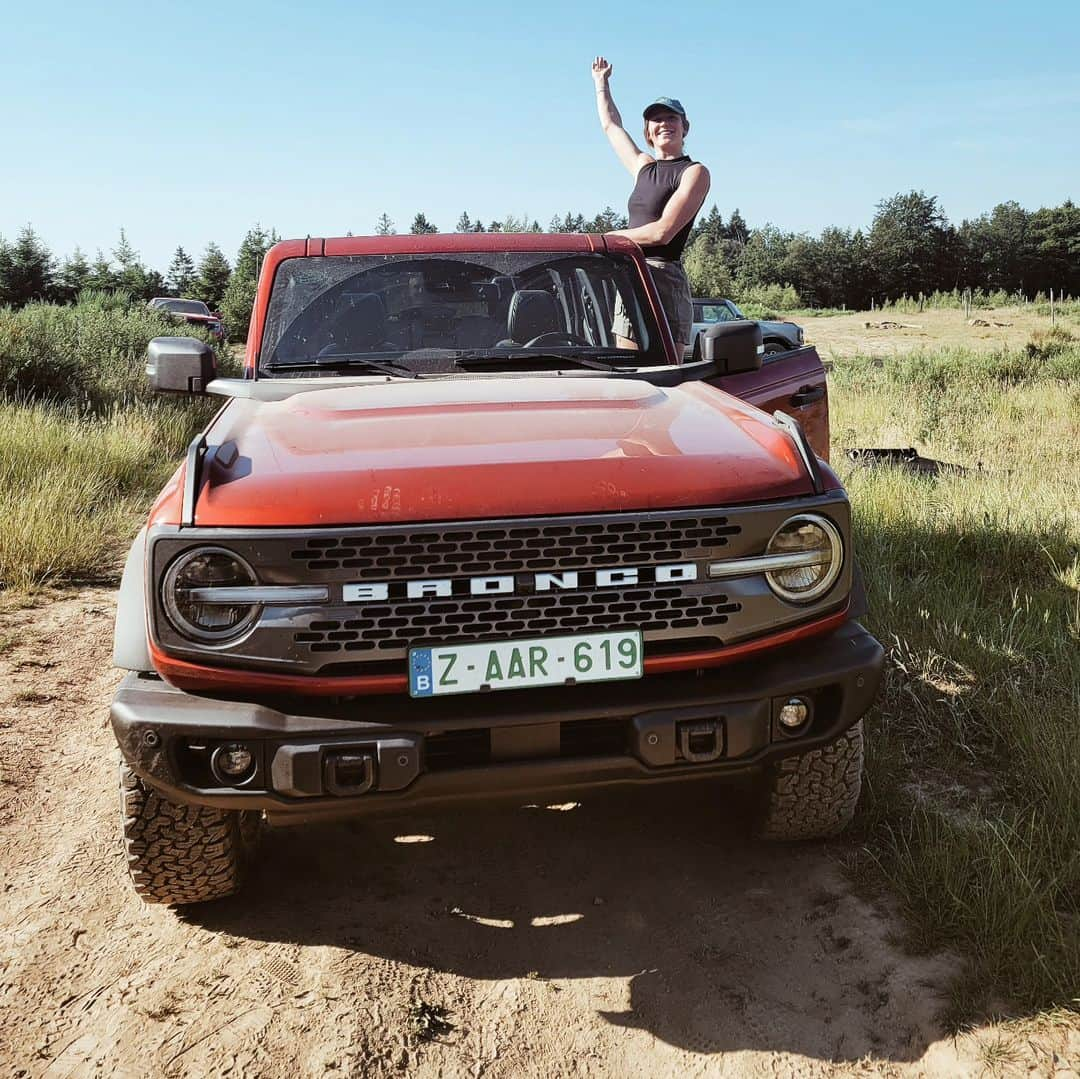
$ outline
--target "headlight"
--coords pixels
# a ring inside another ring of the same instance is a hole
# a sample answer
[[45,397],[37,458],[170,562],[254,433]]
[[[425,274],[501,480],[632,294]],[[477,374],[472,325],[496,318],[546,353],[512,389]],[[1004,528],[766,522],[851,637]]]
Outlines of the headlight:
[[781,598],[789,602],[803,604],[811,602],[823,596],[832,586],[839,575],[843,559],[843,549],[841,537],[835,525],[825,517],[807,514],[790,518],[773,534],[766,551],[766,556],[787,556],[792,564],[765,572],[765,576],[772,590]]
[[217,547],[202,547],[188,551],[175,560],[165,574],[162,586],[162,601],[169,620],[181,635],[200,641],[217,642],[237,636],[251,625],[258,616],[261,605],[240,601],[232,590],[249,588],[257,583],[255,574],[247,563],[231,551]]

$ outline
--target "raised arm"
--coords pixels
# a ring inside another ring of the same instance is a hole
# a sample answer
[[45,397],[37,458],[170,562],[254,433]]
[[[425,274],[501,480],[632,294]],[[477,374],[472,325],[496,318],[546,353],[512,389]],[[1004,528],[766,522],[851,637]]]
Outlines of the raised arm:
[[612,146],[622,163],[635,178],[642,166],[653,160],[640,149],[623,127],[620,114],[614,103],[610,91],[609,82],[613,66],[601,55],[594,59],[592,66],[592,73],[595,85],[598,114],[602,128]]

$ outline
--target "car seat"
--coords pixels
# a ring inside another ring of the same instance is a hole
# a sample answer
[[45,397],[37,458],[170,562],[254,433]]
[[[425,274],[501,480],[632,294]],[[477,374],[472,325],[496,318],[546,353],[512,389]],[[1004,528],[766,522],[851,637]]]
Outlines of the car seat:
[[330,331],[331,341],[319,351],[320,356],[366,352],[396,351],[398,346],[386,339],[386,318],[381,298],[375,293],[353,293],[341,298],[342,308],[332,321]]
[[549,292],[542,290],[518,290],[512,295],[507,318],[507,327],[508,339],[501,341],[497,347],[518,347],[545,333],[564,330],[558,315],[555,299]]

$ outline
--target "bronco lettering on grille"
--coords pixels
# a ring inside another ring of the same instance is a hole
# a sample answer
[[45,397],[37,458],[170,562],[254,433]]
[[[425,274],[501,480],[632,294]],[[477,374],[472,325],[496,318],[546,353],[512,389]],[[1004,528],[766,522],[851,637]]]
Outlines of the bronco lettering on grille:
[[651,566],[607,568],[595,570],[496,575],[472,577],[349,583],[343,586],[343,603],[383,602],[394,599],[448,598],[465,595],[483,596],[490,595],[604,588],[690,582],[698,580],[698,566],[692,562]]

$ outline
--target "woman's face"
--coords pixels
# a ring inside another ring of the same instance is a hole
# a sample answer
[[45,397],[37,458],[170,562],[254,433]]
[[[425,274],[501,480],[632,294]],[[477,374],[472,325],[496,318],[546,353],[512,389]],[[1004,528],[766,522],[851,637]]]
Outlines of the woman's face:
[[668,152],[678,152],[681,148],[689,125],[682,117],[673,111],[665,109],[659,109],[652,113],[646,122],[646,138],[650,145],[661,151]]

